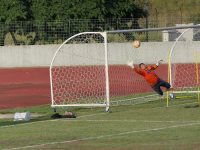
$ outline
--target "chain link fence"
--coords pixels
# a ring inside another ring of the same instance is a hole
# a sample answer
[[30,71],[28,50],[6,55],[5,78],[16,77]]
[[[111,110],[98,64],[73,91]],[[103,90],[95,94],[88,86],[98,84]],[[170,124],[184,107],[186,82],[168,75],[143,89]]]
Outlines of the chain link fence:
[[[17,21],[6,23],[0,21],[0,46],[9,45],[29,45],[52,44],[59,44],[71,36],[77,33],[84,32],[98,31],[113,30],[123,30],[127,29],[146,28],[164,27],[171,26],[175,26],[175,24],[190,23],[199,24],[200,20],[199,18],[176,18],[170,17],[172,18],[149,18],[135,19],[131,18],[123,19],[109,19],[102,21],[97,20],[93,19],[94,20],[80,19],[72,19],[60,22],[55,22],[33,21]],[[148,38],[152,36],[145,33],[144,40],[148,41]]]

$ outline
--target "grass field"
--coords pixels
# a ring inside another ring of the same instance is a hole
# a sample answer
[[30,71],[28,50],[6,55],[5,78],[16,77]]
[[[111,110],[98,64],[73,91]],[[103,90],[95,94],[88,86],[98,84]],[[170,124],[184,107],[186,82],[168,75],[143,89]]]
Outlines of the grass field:
[[176,100],[170,103],[170,107],[166,108],[164,100],[158,100],[142,104],[127,106],[118,106],[112,107],[112,113],[107,113],[103,112],[102,108],[84,109],[76,109],[72,110],[77,114],[77,119],[56,119],[54,120],[50,119],[51,111],[48,105],[36,107],[10,110],[1,110],[0,113],[13,113],[17,111],[29,111],[32,113],[38,113],[43,115],[28,122],[14,122],[9,119],[4,119],[0,120],[0,149],[25,149],[29,150],[36,149],[59,149],[82,150],[131,150],[129,149],[138,150],[188,150],[190,149],[195,150],[200,149],[200,107],[185,107],[186,103],[190,103],[194,104],[192,100]]

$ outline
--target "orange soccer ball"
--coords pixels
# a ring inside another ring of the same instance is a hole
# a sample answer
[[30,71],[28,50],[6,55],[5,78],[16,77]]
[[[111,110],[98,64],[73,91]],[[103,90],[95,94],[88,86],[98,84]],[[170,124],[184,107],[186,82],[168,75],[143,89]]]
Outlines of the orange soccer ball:
[[142,43],[138,40],[134,40],[132,44],[134,48],[139,48],[141,44]]

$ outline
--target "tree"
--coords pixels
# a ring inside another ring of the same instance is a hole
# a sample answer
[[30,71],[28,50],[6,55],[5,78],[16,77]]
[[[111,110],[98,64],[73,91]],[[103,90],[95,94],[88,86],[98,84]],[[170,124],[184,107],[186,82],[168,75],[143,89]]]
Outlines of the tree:
[[1,24],[0,33],[0,45],[4,45],[4,40],[6,33],[10,32],[13,39],[16,45],[18,44],[14,35],[14,34],[16,31],[16,26],[18,26],[18,23],[14,21],[22,21],[27,19],[27,13],[26,8],[24,4],[23,0],[1,0],[0,11],[0,20]]
[[[142,0],[1,0],[0,11],[0,22],[4,22],[7,27],[1,27],[6,30],[2,32],[4,35],[0,35],[0,39],[4,41],[5,33],[10,32],[16,44],[23,44],[15,39],[14,33],[20,33],[27,34],[31,31],[28,28],[29,22],[24,26],[17,23],[11,24],[15,21],[31,21],[30,24],[32,23],[32,29],[36,34],[32,43],[33,44],[38,41],[47,42],[54,42],[55,39],[64,39],[63,34],[67,36],[77,33],[77,32],[90,31],[93,29],[93,31],[101,31],[105,30],[116,29],[115,25],[109,20],[113,19],[112,22],[117,22],[118,19],[133,18],[138,18],[145,17],[147,14],[143,9],[142,5],[137,2]],[[135,23],[139,27],[137,20],[131,19],[126,22],[120,22],[117,24],[128,27],[128,22],[132,24],[129,28],[134,28]],[[73,29],[73,33],[68,32]],[[69,27],[73,27],[72,29]]]

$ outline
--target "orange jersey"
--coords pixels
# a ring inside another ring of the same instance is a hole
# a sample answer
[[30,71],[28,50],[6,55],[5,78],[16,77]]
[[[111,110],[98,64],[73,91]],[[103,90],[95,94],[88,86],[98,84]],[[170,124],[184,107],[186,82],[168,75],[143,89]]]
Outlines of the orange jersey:
[[153,86],[158,82],[159,78],[155,73],[154,70],[159,66],[156,65],[152,65],[154,66],[147,66],[146,69],[134,68],[134,71],[139,74],[143,76],[148,83],[152,86]]

